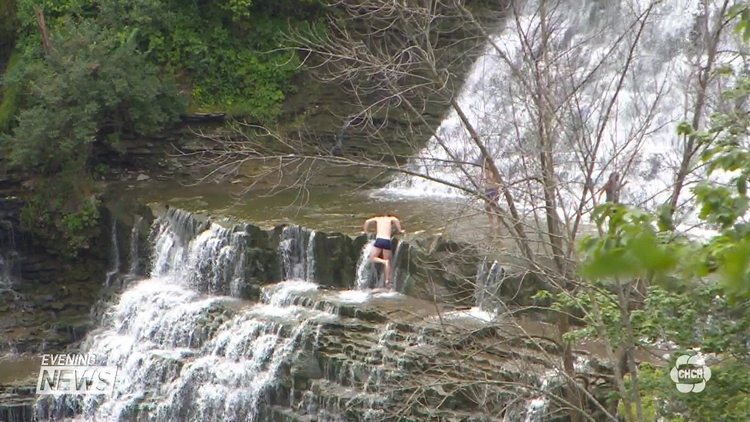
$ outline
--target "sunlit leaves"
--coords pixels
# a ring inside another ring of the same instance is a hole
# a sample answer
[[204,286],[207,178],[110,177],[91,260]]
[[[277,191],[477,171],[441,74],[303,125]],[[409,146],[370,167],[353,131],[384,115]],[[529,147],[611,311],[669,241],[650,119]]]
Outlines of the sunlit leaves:
[[733,19],[738,19],[737,25],[735,29],[735,32],[742,35],[743,40],[746,42],[750,39],[750,10],[746,2],[740,2],[740,3],[733,5],[729,10],[728,16]]
[[695,131],[695,130],[691,124],[685,121],[683,121],[678,124],[677,129],[677,134],[681,136],[688,136],[692,135]]
[[714,185],[706,182],[698,184],[694,189],[694,192],[700,205],[700,212],[699,217],[708,223],[717,224],[723,229],[731,227],[739,217],[743,216],[748,211],[748,200],[747,196],[741,195],[734,195],[732,191],[727,187]]
[[654,226],[654,217],[640,210],[618,205],[605,204],[596,208],[592,217],[605,234],[601,237],[590,236],[581,241],[581,250],[584,254],[584,260],[579,270],[583,277],[596,280],[623,278],[626,282],[630,278],[664,273],[676,268],[682,253],[681,249],[675,245],[660,239]]

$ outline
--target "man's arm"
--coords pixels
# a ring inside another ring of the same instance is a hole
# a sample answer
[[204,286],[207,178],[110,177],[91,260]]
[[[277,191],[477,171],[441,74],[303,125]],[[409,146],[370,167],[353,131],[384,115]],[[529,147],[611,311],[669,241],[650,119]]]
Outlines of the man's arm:
[[374,219],[367,219],[364,223],[362,233],[366,233],[368,230],[368,228],[372,221],[374,221]]
[[400,233],[404,233],[405,231],[402,227],[399,219],[397,218],[393,218],[393,222],[395,223],[396,227],[399,231]]

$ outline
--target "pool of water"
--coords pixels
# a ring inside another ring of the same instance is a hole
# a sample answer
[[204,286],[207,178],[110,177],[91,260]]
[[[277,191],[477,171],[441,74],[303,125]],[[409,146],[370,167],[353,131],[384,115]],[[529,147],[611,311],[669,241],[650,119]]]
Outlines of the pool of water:
[[136,198],[145,203],[160,203],[181,208],[188,211],[208,214],[216,218],[223,217],[240,221],[251,222],[268,227],[286,223],[292,223],[318,230],[333,231],[356,235],[361,231],[364,220],[378,214],[391,213],[398,216],[407,230],[407,236],[416,232],[442,233],[455,239],[478,240],[487,237],[489,229],[488,219],[481,203],[469,200],[432,198],[402,198],[371,194],[374,191],[332,187],[309,190],[252,191],[242,195],[242,188],[229,183],[188,186],[169,181],[138,184],[130,183],[123,188],[124,194]]
[[9,355],[0,355],[0,385],[12,384],[31,379],[35,380],[38,376],[41,363],[41,356],[27,355],[7,354]]

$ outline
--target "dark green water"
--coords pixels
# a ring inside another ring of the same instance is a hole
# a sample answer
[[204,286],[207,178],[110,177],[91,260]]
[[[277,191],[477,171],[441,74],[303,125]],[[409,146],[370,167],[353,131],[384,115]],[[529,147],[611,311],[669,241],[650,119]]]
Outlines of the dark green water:
[[285,223],[292,223],[318,230],[336,231],[348,234],[360,233],[364,220],[374,215],[390,212],[398,215],[409,234],[419,231],[431,233],[441,232],[453,238],[475,241],[487,237],[489,230],[488,220],[480,204],[464,201],[430,198],[397,198],[380,196],[372,197],[369,191],[346,188],[322,188],[315,190],[254,191],[240,196],[241,188],[230,183],[187,186],[174,182],[152,182],[124,184],[125,194],[146,203],[161,203],[191,211],[210,215],[215,219],[223,217],[240,221],[252,222],[267,227]]

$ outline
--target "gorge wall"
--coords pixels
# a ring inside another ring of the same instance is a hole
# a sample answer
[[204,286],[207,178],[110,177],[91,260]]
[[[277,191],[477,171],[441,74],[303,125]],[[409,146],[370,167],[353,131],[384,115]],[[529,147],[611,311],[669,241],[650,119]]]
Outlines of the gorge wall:
[[[48,245],[34,238],[21,227],[20,218],[23,201],[10,198],[0,199],[0,269],[3,281],[0,286],[0,329],[3,335],[0,345],[0,353],[40,353],[46,350],[59,351],[82,338],[94,324],[88,314],[96,302],[106,291],[106,273],[115,271],[119,265],[123,271],[129,259],[130,247],[128,243],[114,244],[112,239],[130,239],[131,233],[148,234],[150,211],[147,207],[122,208],[100,207],[101,218],[97,236],[92,240],[89,248],[82,250],[75,259],[66,259]],[[141,232],[132,229],[134,222],[143,216],[147,218]],[[141,244],[145,246],[147,242],[144,236]]]

